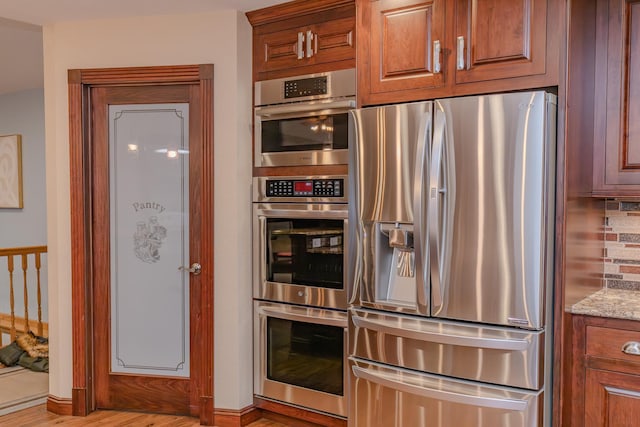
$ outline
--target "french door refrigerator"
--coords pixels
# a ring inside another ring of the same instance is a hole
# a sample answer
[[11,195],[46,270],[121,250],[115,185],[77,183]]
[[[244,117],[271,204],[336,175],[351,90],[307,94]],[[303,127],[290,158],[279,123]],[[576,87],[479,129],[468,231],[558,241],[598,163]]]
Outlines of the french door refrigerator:
[[353,249],[349,255],[348,275],[354,290],[349,311],[350,427],[540,426],[551,423],[552,311],[556,96],[542,91],[457,98],[360,109],[351,111],[349,236]]

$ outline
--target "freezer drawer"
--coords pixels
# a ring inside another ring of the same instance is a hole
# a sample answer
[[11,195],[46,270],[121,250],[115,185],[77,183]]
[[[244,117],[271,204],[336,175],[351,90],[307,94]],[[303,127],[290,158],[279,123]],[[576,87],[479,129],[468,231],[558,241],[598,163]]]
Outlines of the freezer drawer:
[[513,427],[529,427],[542,425],[541,410],[543,406],[543,391],[525,391],[504,387],[492,386],[435,376],[350,358],[349,365],[351,372],[351,401],[348,427],[399,427],[410,426],[433,427],[470,426]]
[[495,384],[537,390],[543,386],[544,332],[519,330],[514,328],[483,326],[387,313],[352,308],[349,313],[350,320],[349,324],[350,354],[356,357],[427,372]]

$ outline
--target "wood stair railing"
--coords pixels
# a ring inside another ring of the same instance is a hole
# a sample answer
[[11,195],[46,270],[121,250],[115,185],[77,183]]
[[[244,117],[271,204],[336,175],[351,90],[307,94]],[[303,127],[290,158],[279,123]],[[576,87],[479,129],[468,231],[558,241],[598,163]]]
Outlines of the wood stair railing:
[[[8,334],[11,341],[15,340],[19,333],[25,333],[31,330],[39,336],[48,336],[48,324],[42,321],[41,280],[41,276],[42,254],[47,254],[47,246],[33,246],[29,247],[9,248],[0,249],[0,258],[7,257],[7,268],[9,280],[9,296],[10,314],[0,313],[0,346],[2,346],[3,334]],[[32,258],[34,263],[35,271],[37,306],[37,320],[31,320],[29,314],[29,293],[28,289],[30,274],[28,278],[29,258]],[[20,266],[22,271],[22,277],[24,309],[24,317],[16,316],[15,309],[15,287],[14,270],[19,276]]]

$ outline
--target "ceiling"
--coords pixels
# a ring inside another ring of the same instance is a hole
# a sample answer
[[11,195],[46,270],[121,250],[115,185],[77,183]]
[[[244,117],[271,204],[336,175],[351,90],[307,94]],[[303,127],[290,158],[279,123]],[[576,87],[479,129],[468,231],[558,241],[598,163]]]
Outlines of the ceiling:
[[128,16],[170,15],[209,12],[217,10],[232,9],[244,12],[285,2],[281,0],[0,0],[0,41],[0,56],[2,64],[0,68],[0,94],[43,87],[43,58],[41,26],[49,23],[82,20],[118,18]]

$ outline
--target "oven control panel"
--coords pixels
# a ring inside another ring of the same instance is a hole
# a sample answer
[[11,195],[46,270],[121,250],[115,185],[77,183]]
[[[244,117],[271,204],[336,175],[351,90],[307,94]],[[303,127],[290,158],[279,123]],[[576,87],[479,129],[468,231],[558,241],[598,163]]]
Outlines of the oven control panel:
[[340,178],[333,178],[331,179],[269,179],[266,183],[266,195],[269,197],[344,197],[344,179]]

